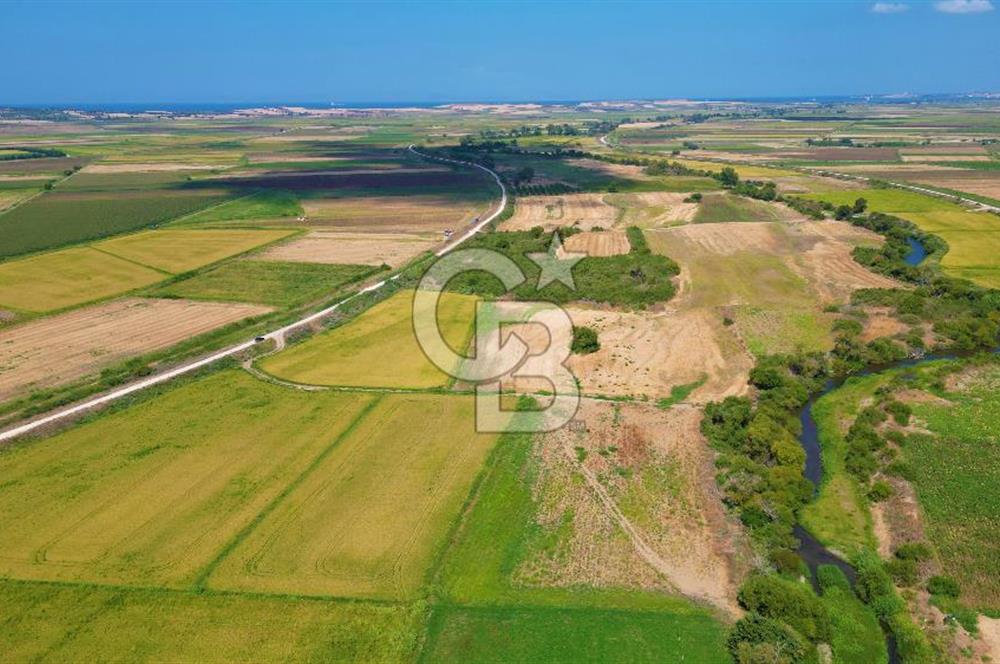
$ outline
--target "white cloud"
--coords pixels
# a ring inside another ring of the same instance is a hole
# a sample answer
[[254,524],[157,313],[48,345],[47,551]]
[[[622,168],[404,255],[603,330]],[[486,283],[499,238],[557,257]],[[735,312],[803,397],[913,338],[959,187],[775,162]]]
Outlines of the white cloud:
[[990,0],[942,0],[934,4],[935,9],[941,12],[955,14],[968,14],[988,12],[993,10],[994,6]]
[[872,12],[880,14],[894,14],[908,11],[910,7],[906,3],[886,2],[876,2],[871,8]]

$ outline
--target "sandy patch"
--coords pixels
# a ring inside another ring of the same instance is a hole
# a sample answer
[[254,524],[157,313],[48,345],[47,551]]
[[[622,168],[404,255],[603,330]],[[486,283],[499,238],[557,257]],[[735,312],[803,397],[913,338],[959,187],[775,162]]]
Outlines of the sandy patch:
[[990,157],[985,154],[910,154],[900,156],[903,162],[931,162],[952,161],[956,162],[975,161],[990,161]]
[[181,300],[128,298],[22,324],[0,331],[0,399],[6,400],[34,389],[54,386],[84,377],[133,356],[158,350],[232,322],[271,311],[269,307],[247,304],[203,302]]
[[700,410],[678,406],[666,412],[651,406],[583,400],[577,419],[581,426],[567,427],[540,437],[537,453],[540,467],[536,490],[541,506],[539,524],[546,530],[568,522],[555,547],[537,551],[525,561],[515,576],[534,585],[572,586],[582,584],[660,589],[665,586],[736,615],[735,590],[745,572],[746,545],[741,528],[726,516],[715,482],[714,456],[699,432]]
[[630,245],[627,234],[623,231],[603,231],[599,232],[584,232],[575,234],[565,239],[563,246],[566,252],[576,252],[585,253],[589,256],[596,257],[603,257],[626,254],[630,251]]
[[439,242],[424,235],[406,234],[386,234],[372,233],[368,234],[315,231],[290,242],[274,246],[256,258],[263,260],[332,264],[388,265],[396,267],[405,263],[415,256],[436,246]]
[[984,644],[986,653],[992,662],[1000,662],[1000,619],[980,615],[978,618],[978,625],[980,637]]
[[540,225],[547,231],[562,227],[577,227],[587,231],[596,227],[609,228],[615,224],[619,211],[605,202],[603,194],[588,193],[553,196],[534,196],[517,198],[514,216],[502,223],[502,230],[507,231],[529,230]]
[[753,363],[731,331],[722,325],[720,317],[708,310],[696,309],[655,313],[632,313],[570,308],[569,313],[575,325],[590,327],[597,331],[601,349],[592,354],[571,356],[566,364],[579,380],[584,393],[616,396],[643,395],[652,399],[668,397],[674,387],[704,382],[687,397],[688,402],[699,404],[748,392],[747,378]]

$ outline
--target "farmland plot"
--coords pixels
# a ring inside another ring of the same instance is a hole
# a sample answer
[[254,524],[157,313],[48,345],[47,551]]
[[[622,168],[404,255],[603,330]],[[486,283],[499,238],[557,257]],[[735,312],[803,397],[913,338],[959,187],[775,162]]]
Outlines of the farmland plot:
[[208,581],[212,588],[272,591],[281,593],[405,599],[413,597],[424,581],[434,557],[496,437],[474,432],[474,401],[469,397],[415,395],[385,395],[308,477],[287,496],[232,553]]
[[28,390],[55,386],[96,372],[132,356],[165,348],[186,339],[247,317],[269,312],[270,308],[253,305],[191,302],[182,300],[147,300],[130,298],[29,322],[0,332],[0,402]]
[[369,396],[336,392],[313,394],[273,386],[237,372],[223,372],[174,389],[154,399],[76,427],[47,439],[2,451],[0,509],[5,516],[0,525],[4,548],[0,556],[0,574],[11,578],[80,581],[149,586],[188,587],[245,526],[331,447],[373,398]]
[[114,295],[154,283],[163,279],[165,273],[86,247],[79,247],[7,262],[0,264],[0,306],[24,311],[37,312],[51,311]]
[[[279,378],[309,384],[366,387],[430,388],[444,386],[450,378],[426,358],[414,335],[412,313],[412,291],[404,291],[397,294],[343,325],[265,359],[260,364],[261,368]],[[453,348],[464,349],[472,327],[476,298],[452,293],[443,293],[438,310],[438,320],[443,335]]]
[[259,258],[266,260],[312,263],[378,265],[384,264],[397,267],[423,252],[434,248],[439,242],[436,236],[400,233],[361,233],[314,231],[302,237],[269,248]]
[[157,269],[172,273],[179,273],[191,270],[249,250],[290,235],[293,231],[275,230],[184,230],[166,229],[135,234],[112,239],[93,245],[96,249]]

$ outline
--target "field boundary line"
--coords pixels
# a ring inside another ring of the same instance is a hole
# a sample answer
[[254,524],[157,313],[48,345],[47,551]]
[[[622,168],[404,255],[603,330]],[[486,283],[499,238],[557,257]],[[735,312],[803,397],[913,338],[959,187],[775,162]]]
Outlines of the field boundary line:
[[234,535],[232,539],[223,547],[214,559],[209,562],[197,576],[193,585],[195,590],[205,589],[208,579],[225,559],[253,532],[260,523],[278,507],[280,503],[305,481],[349,435],[353,433],[357,427],[383,400],[383,395],[377,395],[369,400],[347,427],[332,440],[299,475],[290,481],[279,493],[258,512],[250,522]]
[[[170,380],[254,347],[257,342],[256,338],[229,347],[197,360],[185,363],[164,372],[101,395],[12,427],[0,431],[0,443],[10,441],[45,426],[88,411],[147,388]],[[508,201],[507,189],[497,173],[480,164],[427,155],[419,151],[412,144],[408,147],[413,153],[432,160],[438,160],[479,169],[491,175],[501,190],[501,199],[496,209],[458,238],[450,242],[434,254],[439,257],[453,250],[484,228],[505,211]],[[272,340],[277,343],[288,332],[302,327],[327,316],[349,302],[367,293],[379,290],[402,276],[405,267],[393,275],[362,289],[355,293],[327,307],[258,337],[264,340]]]
[[[158,272],[168,277],[176,276],[176,273],[172,273],[162,269],[119,255],[93,245],[87,245],[88,248],[111,257],[148,269]],[[140,290],[143,288],[149,288],[147,286],[135,290]]]

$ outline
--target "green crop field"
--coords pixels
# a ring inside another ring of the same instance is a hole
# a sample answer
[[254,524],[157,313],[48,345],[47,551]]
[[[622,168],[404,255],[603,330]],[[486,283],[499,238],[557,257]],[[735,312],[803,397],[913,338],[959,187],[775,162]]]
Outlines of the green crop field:
[[961,585],[963,601],[973,607],[1000,611],[1000,506],[1000,438],[1000,367],[993,363],[979,370],[957,391],[943,394],[952,404],[927,402],[913,404],[915,414],[936,437],[914,436],[904,448],[903,457],[913,472],[913,481],[926,521],[927,535],[937,549],[945,573],[957,579]]
[[413,660],[424,614],[420,607],[323,600],[300,601],[293,598],[229,595],[104,587],[81,584],[57,584],[0,580],[0,600],[5,610],[0,622],[0,641],[6,661],[102,661],[243,662],[290,661],[392,664]]
[[370,395],[335,393],[312,394],[270,385],[242,373],[224,372],[167,392],[159,397],[44,440],[0,451],[0,509],[6,517],[0,523],[0,539],[4,542],[0,576],[28,579],[79,581],[182,588],[192,586],[202,572],[258,514],[318,461],[373,399]]
[[303,214],[303,210],[297,199],[289,193],[278,191],[267,191],[254,194],[218,205],[185,217],[177,222],[181,224],[208,224],[220,222],[297,217]]
[[152,284],[165,278],[163,273],[87,247],[78,247],[22,259],[0,263],[0,306],[31,312],[43,312],[55,310],[110,296]]
[[108,193],[49,192],[0,215],[0,257],[22,254],[112,235],[155,225],[224,200],[225,195],[214,190],[191,191],[165,191],[150,190]]
[[411,600],[424,582],[436,552],[458,513],[476,475],[497,436],[475,433],[474,399],[462,396],[388,394],[381,399],[302,483],[298,484],[230,555],[207,581],[212,588]]
[[147,266],[170,273],[182,273],[252,249],[288,236],[293,231],[281,230],[241,230],[237,229],[215,230],[186,230],[169,229],[143,232],[103,241],[92,246],[99,250]]
[[362,265],[344,265],[267,261],[238,260],[225,263],[185,279],[168,284],[154,291],[153,295],[195,299],[259,303],[279,307],[289,307],[333,296],[340,287],[374,273],[379,268]]
[[[414,335],[412,315],[412,291],[404,291],[395,295],[347,323],[263,360],[260,364],[262,369],[279,378],[306,384],[370,387],[427,388],[444,386],[450,378],[426,358]],[[437,314],[442,334],[449,344],[463,353],[472,327],[476,298],[452,293],[443,293]]]
[[444,607],[435,611],[430,623],[427,643],[419,661],[445,663],[474,662],[503,664],[509,662],[679,662],[724,664],[732,661],[724,647],[724,632],[709,616],[679,616],[653,612],[629,612],[596,609],[522,608],[470,608]]

